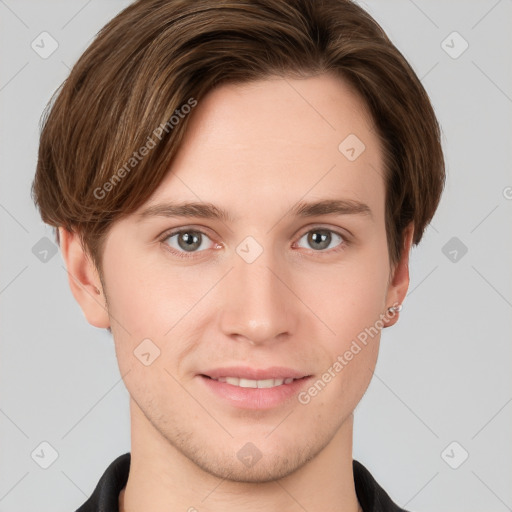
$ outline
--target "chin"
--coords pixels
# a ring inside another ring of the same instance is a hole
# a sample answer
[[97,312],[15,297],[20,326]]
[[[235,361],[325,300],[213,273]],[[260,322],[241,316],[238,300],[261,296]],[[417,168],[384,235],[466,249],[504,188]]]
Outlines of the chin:
[[219,478],[233,482],[246,483],[264,483],[271,482],[286,477],[298,469],[302,464],[298,461],[292,460],[275,455],[269,458],[264,456],[252,466],[247,466],[243,463],[237,460],[234,465],[231,456],[229,463],[225,460],[223,465],[220,461],[216,462],[212,461],[204,467],[201,468]]
[[271,482],[286,477],[299,469],[316,456],[323,448],[322,443],[300,445],[296,438],[294,444],[287,444],[278,438],[274,440],[264,439],[268,435],[268,431],[260,437],[255,436],[241,440],[237,439],[224,440],[206,449],[203,443],[201,449],[193,449],[190,444],[180,447],[180,451],[186,456],[197,466],[207,473],[219,478],[234,482],[247,483],[262,483]]

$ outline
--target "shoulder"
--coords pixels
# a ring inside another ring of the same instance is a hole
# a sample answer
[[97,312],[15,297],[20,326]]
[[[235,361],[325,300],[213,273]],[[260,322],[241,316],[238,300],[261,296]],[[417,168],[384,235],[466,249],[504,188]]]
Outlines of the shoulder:
[[89,499],[80,507],[75,512],[97,512],[107,510],[110,512],[118,512],[118,505],[119,495],[121,491],[125,486],[128,478],[131,456],[130,451],[114,459],[107,468],[101,477]]
[[378,483],[364,465],[357,460],[353,460],[353,469],[355,486],[357,497],[364,512],[409,512],[395,504],[386,492]]

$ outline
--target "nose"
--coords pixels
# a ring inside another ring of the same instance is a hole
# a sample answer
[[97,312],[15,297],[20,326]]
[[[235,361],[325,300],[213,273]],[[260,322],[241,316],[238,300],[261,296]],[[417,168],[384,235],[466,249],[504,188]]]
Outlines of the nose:
[[301,302],[294,295],[290,272],[286,271],[284,262],[280,263],[271,254],[271,250],[265,251],[251,264],[236,254],[234,258],[234,267],[224,281],[221,300],[222,305],[221,326],[223,333],[227,336],[248,342],[253,345],[259,345],[283,340],[295,332],[299,318]]

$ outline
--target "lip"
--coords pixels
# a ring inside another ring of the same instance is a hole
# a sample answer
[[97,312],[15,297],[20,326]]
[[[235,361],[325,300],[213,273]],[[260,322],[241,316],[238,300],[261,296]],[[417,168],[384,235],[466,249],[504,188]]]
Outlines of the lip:
[[290,378],[299,379],[310,375],[290,368],[275,366],[264,369],[253,368],[245,366],[232,366],[230,367],[225,367],[212,369],[204,371],[201,375],[205,375],[216,379],[227,376],[236,377],[254,380],[277,379],[283,379]]
[[[275,367],[264,369],[258,369],[246,367],[229,367],[210,370],[197,376],[204,384],[208,391],[225,402],[237,408],[253,410],[262,410],[271,409],[283,405],[297,395],[301,389],[311,380],[312,375],[305,375],[301,372],[283,367]],[[230,376],[256,380],[294,378],[293,382],[269,388],[245,388],[218,381],[213,379]]]

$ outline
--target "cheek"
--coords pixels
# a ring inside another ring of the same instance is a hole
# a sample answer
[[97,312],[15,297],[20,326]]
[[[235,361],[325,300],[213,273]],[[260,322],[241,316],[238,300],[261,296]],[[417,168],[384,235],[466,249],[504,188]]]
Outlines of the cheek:
[[304,272],[299,285],[306,303],[325,325],[328,335],[326,339],[332,339],[332,347],[342,348],[366,328],[374,326],[376,322],[385,311],[385,301],[387,290],[388,277],[387,258],[382,257],[382,247],[373,247],[368,249],[350,253],[342,263],[336,266],[324,266],[310,269]]
[[[201,323],[197,316],[205,308],[211,313],[213,294],[207,294],[219,277],[195,271],[172,265],[161,254],[158,259],[147,255],[136,257],[134,251],[124,251],[124,257],[105,259],[105,273],[109,302],[109,311],[118,361],[123,372],[140,369],[140,362],[135,356],[140,353],[159,354],[150,367],[171,366],[170,361],[180,360],[182,353],[188,351],[193,343],[194,337],[200,335],[196,330]],[[164,375],[164,380],[169,378]]]
[[379,347],[380,334],[379,334],[365,344],[357,340],[351,344],[348,350],[343,353],[340,364],[337,368],[339,371],[338,383],[333,388],[334,393],[333,402],[337,403],[340,409],[345,410],[353,411],[362,398],[372,378],[374,369],[376,365]]
[[[388,279],[387,258],[382,258],[382,250],[386,249],[385,240],[382,246],[379,244],[354,253],[335,269],[329,269],[316,274],[316,279],[304,279],[302,284],[305,294],[309,298],[308,305],[322,321],[316,334],[323,340],[317,349],[324,352],[324,367],[320,370],[319,381],[311,391],[322,397],[317,404],[330,404],[340,412],[351,410],[355,407],[368,387],[377,361],[382,325],[380,319],[385,310],[385,300]],[[329,389],[320,392],[324,386]],[[312,286],[311,281],[317,284]]]
[[135,252],[126,247],[117,255],[113,253],[105,254],[104,262],[105,282],[108,297],[110,322],[116,345],[116,351],[121,364],[132,363],[133,351],[146,339],[154,340],[156,345],[160,347],[163,333],[170,328],[170,322],[162,318],[162,309],[166,306],[161,297],[164,292],[164,280],[158,278],[157,273],[141,258],[135,256]]
[[[179,271],[170,272],[170,266],[165,264],[165,258],[158,254],[157,248],[148,249],[147,253],[138,248],[125,244],[116,254],[112,251],[105,253],[104,263],[106,280],[109,298],[109,311],[115,320],[134,335],[148,336],[150,334],[161,336],[170,326],[161,324],[171,322],[173,315],[172,301],[180,303],[176,298],[181,296],[183,284],[179,282]],[[162,311],[167,311],[170,319],[166,322],[162,318]],[[110,240],[113,247],[115,241]]]

